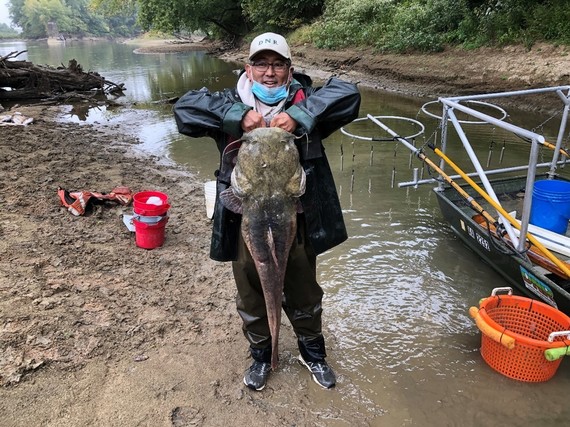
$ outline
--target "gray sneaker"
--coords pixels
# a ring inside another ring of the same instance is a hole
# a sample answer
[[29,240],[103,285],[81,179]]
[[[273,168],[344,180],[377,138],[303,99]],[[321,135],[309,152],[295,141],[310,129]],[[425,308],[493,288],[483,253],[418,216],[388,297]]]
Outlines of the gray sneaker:
[[253,364],[250,367],[246,372],[243,381],[245,385],[249,388],[253,390],[260,391],[265,387],[269,374],[271,370],[271,364],[254,360]]
[[326,389],[329,389],[335,386],[336,382],[336,377],[333,371],[324,359],[316,362],[306,362],[300,354],[298,358],[299,363],[306,367],[311,373],[313,379],[317,384]]

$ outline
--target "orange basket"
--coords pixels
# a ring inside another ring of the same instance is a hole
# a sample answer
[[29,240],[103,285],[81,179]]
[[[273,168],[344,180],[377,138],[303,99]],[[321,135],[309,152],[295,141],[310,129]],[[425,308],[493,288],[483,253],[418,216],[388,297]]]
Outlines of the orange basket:
[[[570,317],[558,310],[544,303],[526,297],[512,296],[512,288],[495,288],[490,297],[482,299],[478,308],[472,307],[469,311],[482,333],[481,354],[486,363],[495,370],[506,376],[517,380],[529,382],[543,382],[553,377],[562,361],[562,356],[570,353]],[[508,290],[508,295],[497,295],[498,291]]]

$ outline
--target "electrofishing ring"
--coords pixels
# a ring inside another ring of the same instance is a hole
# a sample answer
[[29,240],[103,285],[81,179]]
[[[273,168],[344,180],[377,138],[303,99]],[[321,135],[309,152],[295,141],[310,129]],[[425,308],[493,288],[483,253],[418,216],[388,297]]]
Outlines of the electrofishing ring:
[[[419,126],[420,130],[416,133],[412,135],[406,136],[400,138],[407,139],[412,139],[424,133],[425,127],[422,123],[414,119],[409,118],[400,116],[373,116],[373,118],[378,119],[391,119],[407,121]],[[394,138],[388,138],[368,137],[352,134],[347,131],[344,127],[341,127],[340,130],[343,134],[353,138],[368,141],[394,141]],[[358,118],[352,121],[351,123],[368,120],[368,117],[364,117],[362,118]]]
[[[505,119],[508,115],[506,111],[502,108],[494,104],[488,103],[483,101],[469,100],[464,103],[470,103],[489,107],[498,111],[503,116],[495,119],[501,121]],[[427,115],[433,118],[440,120],[442,119],[442,117],[428,111],[426,106],[440,102],[436,100],[434,101],[430,101],[421,106],[421,111]],[[481,124],[485,124],[489,123],[485,121],[465,120],[456,120],[462,124],[474,124],[476,125]]]

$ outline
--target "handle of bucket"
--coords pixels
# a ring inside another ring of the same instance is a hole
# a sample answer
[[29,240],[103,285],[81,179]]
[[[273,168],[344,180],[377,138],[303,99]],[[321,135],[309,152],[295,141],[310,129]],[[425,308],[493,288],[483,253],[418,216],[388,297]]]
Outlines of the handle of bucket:
[[148,216],[136,214],[132,216],[131,221],[136,220],[140,222],[146,223],[149,224],[155,223],[160,221],[167,217],[167,215],[163,216]]
[[[570,350],[568,345],[561,347],[550,348],[545,350],[545,358],[549,361],[554,361],[566,355],[570,354]],[[562,336],[566,336],[566,340],[570,340],[570,331],[556,331],[558,332],[553,332],[548,336],[547,341],[552,343],[556,337]]]
[[[511,296],[513,292],[513,289],[510,287],[497,287],[499,288],[494,288],[491,293],[491,297],[495,296],[500,292],[507,292],[508,295]],[[483,297],[485,298],[481,298],[479,302],[480,305],[489,297]]]
[[509,297],[511,294],[512,296],[513,290],[511,287],[497,287],[499,288],[494,288],[492,291],[491,296],[497,296],[495,295],[499,292],[508,292]]
[[567,335],[566,339],[570,340],[570,331],[566,330],[568,331],[562,331],[552,332],[548,337],[547,341],[549,342],[553,342],[556,337]]
[[481,316],[477,307],[472,307],[469,309],[469,313],[474,320],[479,330],[484,334],[493,340],[509,349],[513,349],[515,346],[515,339],[512,337],[503,333],[503,332],[497,330],[488,324]]

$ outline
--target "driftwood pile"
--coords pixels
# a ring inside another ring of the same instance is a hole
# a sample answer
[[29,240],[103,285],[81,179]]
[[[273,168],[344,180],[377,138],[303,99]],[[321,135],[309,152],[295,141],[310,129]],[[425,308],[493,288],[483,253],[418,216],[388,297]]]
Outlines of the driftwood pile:
[[[121,94],[125,88],[123,84],[117,84],[109,81],[95,72],[84,72],[80,64],[74,59],[70,60],[67,67],[62,65],[56,68],[47,66],[39,66],[27,61],[14,60],[17,56],[27,51],[13,52],[0,58],[0,100],[54,100],[59,101],[74,98],[88,98],[103,94]],[[11,90],[1,89],[10,88]]]

